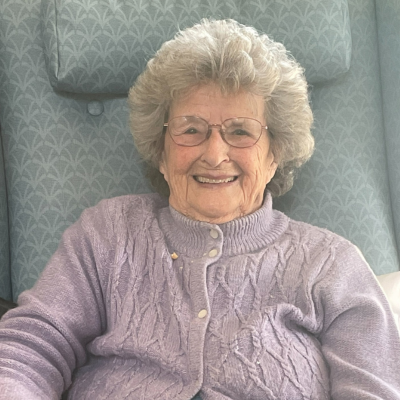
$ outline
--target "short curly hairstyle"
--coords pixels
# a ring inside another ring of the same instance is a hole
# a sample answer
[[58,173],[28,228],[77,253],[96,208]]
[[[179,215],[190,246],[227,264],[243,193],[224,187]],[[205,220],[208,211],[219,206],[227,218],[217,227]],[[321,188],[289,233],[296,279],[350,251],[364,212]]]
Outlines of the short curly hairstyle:
[[265,115],[271,142],[271,148],[278,165],[276,173],[266,187],[274,197],[282,195],[292,187],[295,171],[309,159],[314,149],[314,141],[311,131],[313,117],[309,102],[307,84],[302,67],[294,60],[281,43],[274,42],[267,35],[258,33],[254,28],[242,25],[233,20],[215,20],[203,19],[200,23],[177,33],[174,39],[165,42],[146,67],[129,92],[128,101],[130,109],[130,125],[136,147],[147,165],[147,174],[152,184],[159,193],[169,196],[169,187],[159,169],[159,163],[164,145],[164,124],[168,119],[168,114],[172,101],[197,85],[216,83],[223,93],[228,95],[243,90],[262,96],[265,101]]

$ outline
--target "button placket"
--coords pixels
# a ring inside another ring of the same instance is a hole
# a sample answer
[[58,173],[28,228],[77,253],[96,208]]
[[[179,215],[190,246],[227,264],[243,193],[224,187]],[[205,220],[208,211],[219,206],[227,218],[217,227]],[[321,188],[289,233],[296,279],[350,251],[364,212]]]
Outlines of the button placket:
[[208,252],[206,252],[205,256],[207,256],[211,258],[214,258],[219,255],[221,250],[220,249],[221,240],[221,235],[218,229],[216,228],[210,228],[209,232],[209,236],[213,239],[209,241],[210,247]]
[[201,255],[190,260],[189,264],[188,273],[190,274],[192,306],[192,318],[190,326],[189,345],[192,349],[190,361],[191,361],[191,369],[192,375],[198,377],[199,385],[203,380],[203,370],[198,368],[197,361],[198,357],[203,358],[205,336],[211,315],[211,311],[207,287],[207,267],[216,262],[222,254],[223,234],[216,225],[204,227],[208,230],[202,232],[201,251]]
[[[197,360],[203,359],[204,353],[204,345],[206,332],[209,321],[210,311],[209,301],[207,289],[207,275],[206,270],[211,260],[206,255],[196,259],[192,259],[190,263],[191,267],[187,269],[190,276],[190,296],[192,301],[191,308],[190,332],[188,341],[188,345],[191,350],[189,355],[190,373],[200,387],[203,381],[203,369]],[[205,251],[210,243],[204,243],[206,246]]]

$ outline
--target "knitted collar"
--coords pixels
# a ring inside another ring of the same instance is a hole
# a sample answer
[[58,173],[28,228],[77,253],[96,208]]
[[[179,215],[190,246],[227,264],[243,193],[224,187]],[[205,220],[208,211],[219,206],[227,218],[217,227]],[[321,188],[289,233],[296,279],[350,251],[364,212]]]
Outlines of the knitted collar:
[[262,207],[253,213],[243,217],[221,224],[214,224],[192,220],[188,218],[170,206],[163,208],[159,211],[158,219],[162,230],[165,236],[169,248],[192,257],[199,257],[204,256],[204,252],[212,246],[215,241],[211,235],[211,231],[217,231],[221,241],[222,251],[224,255],[229,256],[254,252],[264,248],[273,241],[287,229],[289,219],[283,214],[278,211],[272,209],[272,198],[269,192],[267,194]]

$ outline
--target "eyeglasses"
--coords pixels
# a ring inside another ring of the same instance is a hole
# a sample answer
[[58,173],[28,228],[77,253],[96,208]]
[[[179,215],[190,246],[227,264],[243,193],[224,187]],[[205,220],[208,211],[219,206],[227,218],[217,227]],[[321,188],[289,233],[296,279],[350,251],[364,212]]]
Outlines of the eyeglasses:
[[245,117],[237,117],[227,119],[220,124],[210,124],[202,118],[195,116],[179,116],[172,118],[168,123],[164,123],[164,127],[169,127],[168,131],[172,139],[177,145],[189,147],[200,145],[210,137],[213,127],[220,127],[219,131],[223,140],[230,145],[234,147],[243,148],[250,147],[257,143],[261,136],[263,129],[267,130],[267,126],[263,126],[258,120]]

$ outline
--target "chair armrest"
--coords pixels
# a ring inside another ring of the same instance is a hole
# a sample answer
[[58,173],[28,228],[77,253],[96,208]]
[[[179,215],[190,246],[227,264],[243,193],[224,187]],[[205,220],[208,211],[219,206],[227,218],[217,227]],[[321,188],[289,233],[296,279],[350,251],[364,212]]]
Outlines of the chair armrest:
[[400,271],[396,272],[383,275],[377,276],[378,281],[380,284],[390,304],[399,328],[400,330]]
[[0,298],[0,318],[9,310],[16,307],[17,305],[16,303]]

